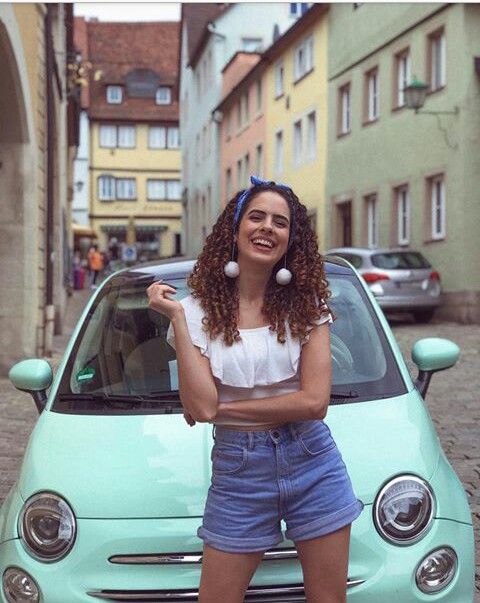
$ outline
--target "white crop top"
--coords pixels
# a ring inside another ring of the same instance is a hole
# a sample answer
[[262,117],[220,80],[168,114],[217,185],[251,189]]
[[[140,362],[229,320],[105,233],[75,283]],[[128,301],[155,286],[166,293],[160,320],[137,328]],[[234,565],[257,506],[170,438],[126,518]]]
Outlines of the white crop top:
[[[194,345],[198,347],[203,355],[209,358],[212,372],[218,392],[219,403],[237,400],[255,399],[291,393],[300,390],[299,362],[301,351],[301,343],[297,338],[293,338],[287,322],[286,329],[286,341],[284,345],[277,341],[277,333],[269,330],[269,326],[247,329],[239,329],[241,340],[230,346],[224,345],[221,335],[213,341],[203,329],[202,320],[204,314],[199,301],[190,295],[180,300],[185,310],[186,321],[191,339]],[[268,424],[229,418],[228,420],[213,422],[219,424],[257,427]],[[175,349],[174,328],[170,325],[167,334],[167,342]],[[332,316],[328,314],[321,317],[315,324],[333,323]]]

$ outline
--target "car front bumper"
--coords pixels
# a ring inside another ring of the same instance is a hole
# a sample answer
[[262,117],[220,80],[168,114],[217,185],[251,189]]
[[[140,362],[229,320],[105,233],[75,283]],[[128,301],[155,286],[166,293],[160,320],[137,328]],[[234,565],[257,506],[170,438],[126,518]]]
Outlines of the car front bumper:
[[[157,601],[196,601],[201,568],[199,560],[188,563],[177,562],[115,564],[108,560],[117,555],[150,555],[171,553],[198,554],[202,549],[202,543],[195,535],[201,518],[186,519],[78,520],[77,540],[69,555],[56,563],[41,563],[29,556],[18,538],[0,544],[0,572],[2,576],[6,568],[14,566],[29,572],[41,589],[41,603],[91,603],[102,600]],[[366,505],[362,514],[352,525],[348,577],[347,598],[350,603],[384,603],[389,600],[402,602],[429,601],[447,601],[451,603],[472,603],[474,584],[474,542],[472,525],[445,519],[435,519],[430,530],[420,542],[410,546],[398,547],[385,542],[372,526],[372,505]],[[454,580],[440,593],[427,595],[420,592],[415,584],[415,571],[420,561],[432,550],[445,545],[452,547],[458,556],[458,568]],[[263,561],[252,581],[252,587],[268,586],[286,593],[285,587],[291,587],[291,595],[274,598],[257,598],[249,600],[280,602],[303,601],[301,568],[297,558]],[[294,545],[286,540],[279,549]],[[2,591],[0,601],[6,602]],[[190,598],[174,596],[189,594]]]

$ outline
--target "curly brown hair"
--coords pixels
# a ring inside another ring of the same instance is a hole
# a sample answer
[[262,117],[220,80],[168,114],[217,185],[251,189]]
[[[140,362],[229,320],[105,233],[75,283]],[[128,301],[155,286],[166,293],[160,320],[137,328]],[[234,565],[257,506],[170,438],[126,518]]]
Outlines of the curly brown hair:
[[[287,253],[287,264],[294,277],[288,286],[279,285],[275,278],[276,272],[284,265],[284,257],[274,266],[266,288],[262,312],[269,322],[271,331],[276,331],[279,343],[286,343],[286,322],[288,321],[292,336],[304,342],[310,329],[320,317],[330,311],[327,303],[319,307],[317,300],[327,301],[330,296],[322,257],[319,252],[317,235],[313,230],[305,207],[291,189],[278,186],[271,182],[264,185],[253,186],[243,207],[237,224],[239,224],[250,202],[256,195],[265,190],[275,191],[286,200],[291,211],[292,237],[291,245]],[[192,297],[199,300],[205,314],[202,324],[212,340],[222,334],[224,343],[229,346],[242,339],[237,326],[239,307],[237,281],[224,275],[224,267],[231,258],[234,235],[234,214],[238,199],[244,191],[239,191],[228,203],[216,222],[188,279],[188,285],[192,292]]]

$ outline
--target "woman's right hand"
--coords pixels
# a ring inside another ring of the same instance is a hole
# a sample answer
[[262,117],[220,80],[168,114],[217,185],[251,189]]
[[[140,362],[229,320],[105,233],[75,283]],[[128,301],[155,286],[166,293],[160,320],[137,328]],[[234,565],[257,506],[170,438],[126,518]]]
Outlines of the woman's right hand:
[[166,316],[171,320],[180,314],[184,311],[182,304],[178,301],[170,299],[167,295],[176,294],[176,290],[174,288],[164,284],[162,280],[152,283],[147,289],[147,293],[149,300],[149,308]]

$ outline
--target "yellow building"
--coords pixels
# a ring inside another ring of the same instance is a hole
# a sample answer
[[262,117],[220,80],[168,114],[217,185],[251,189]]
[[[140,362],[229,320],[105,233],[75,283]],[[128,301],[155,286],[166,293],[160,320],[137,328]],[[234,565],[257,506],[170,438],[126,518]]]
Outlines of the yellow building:
[[105,23],[75,19],[75,26],[80,33],[84,29],[84,35],[77,35],[77,39],[83,40],[82,54],[91,64],[89,83],[88,113],[89,117],[89,150],[90,224],[97,233],[100,250],[108,248],[113,238],[119,243],[136,244],[138,261],[181,254],[182,221],[180,136],[178,118],[177,63],[179,32],[179,23]]
[[324,249],[325,233],[325,215],[326,201],[325,196],[327,144],[327,60],[328,4],[313,5],[265,54],[269,57],[266,75],[266,157],[268,178],[290,185],[302,201],[308,208],[312,223],[319,237],[320,250]]

